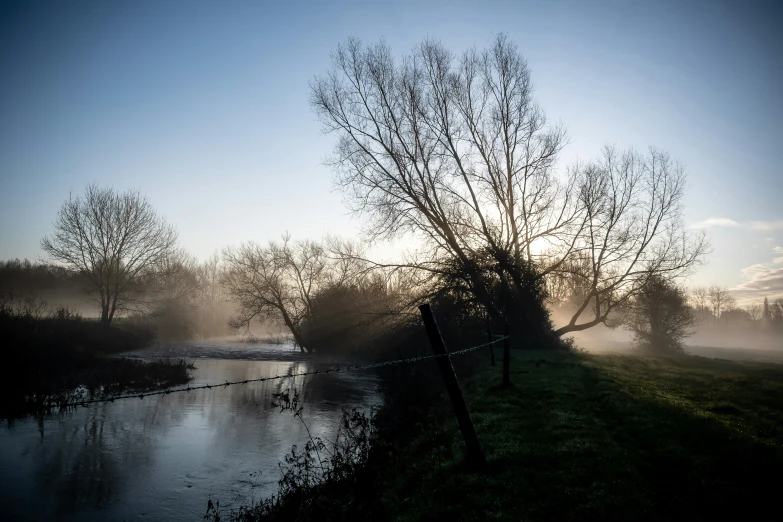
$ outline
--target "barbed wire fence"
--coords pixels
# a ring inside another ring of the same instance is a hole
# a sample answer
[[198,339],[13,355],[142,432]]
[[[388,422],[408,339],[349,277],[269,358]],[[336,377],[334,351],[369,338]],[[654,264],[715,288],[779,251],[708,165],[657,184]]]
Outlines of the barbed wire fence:
[[250,384],[295,377],[374,369],[393,365],[414,363],[425,360],[451,357],[476,351],[509,339],[510,335],[505,335],[493,340],[482,344],[452,352],[392,360],[375,363],[330,368],[321,370],[319,369],[294,373],[288,373],[274,376],[202,385],[171,388],[134,393],[121,394],[99,398],[78,400],[61,404],[57,406],[60,410],[82,406],[87,407],[92,404],[105,403],[111,403],[117,400],[132,399],[143,399],[150,396],[156,396],[200,390],[208,390],[238,385]]
[[[359,365],[337,366],[331,368],[281,374],[273,376],[193,386],[185,386],[138,392],[119,394],[96,398],[67,399],[47,406],[47,414],[54,410],[65,411],[81,406],[86,407],[95,404],[104,404],[126,399],[142,399],[146,397],[168,395],[174,393],[188,393],[192,391],[206,390],[299,377],[381,368],[394,365],[409,364],[432,359],[436,360],[466,445],[468,464],[476,469],[486,468],[486,461],[460,385],[451,361],[451,357],[470,353],[503,342],[503,387],[509,386],[510,339],[508,322],[505,326],[505,336],[492,335],[490,320],[487,320],[487,342],[452,352],[447,350],[429,303],[418,306],[427,336],[434,353],[429,355],[411,357]],[[490,353],[492,366],[494,366],[494,347]]]

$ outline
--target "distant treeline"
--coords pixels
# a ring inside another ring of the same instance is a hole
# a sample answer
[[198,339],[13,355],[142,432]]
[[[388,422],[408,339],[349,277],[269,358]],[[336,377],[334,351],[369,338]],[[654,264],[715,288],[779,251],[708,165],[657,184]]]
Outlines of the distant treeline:
[[692,340],[692,344],[705,344],[743,347],[776,348],[783,346],[783,298],[770,299],[766,297],[762,300],[740,307],[725,287],[694,287],[689,294],[689,303],[695,322],[695,334]]
[[7,297],[10,293],[20,298],[25,297],[35,296],[48,301],[64,301],[70,298],[69,304],[75,299],[80,299],[86,303],[86,292],[89,286],[89,282],[85,276],[77,272],[70,271],[63,267],[39,261],[33,262],[27,259],[14,259],[5,261],[0,260],[0,289]]
[[[213,259],[204,263],[198,263],[181,254],[162,270],[148,272],[131,290],[128,301],[124,303],[121,321],[126,324],[133,324],[139,329],[148,331],[152,337],[161,340],[178,340],[211,337],[230,334],[232,330],[229,325],[230,307],[217,280],[217,260]],[[88,320],[97,319],[99,312],[94,285],[84,273],[46,262],[14,259],[0,262],[0,305],[18,314],[41,319],[52,316],[80,316]]]
[[757,328],[779,330],[783,331],[783,298],[778,298],[771,301],[767,296],[761,301],[755,302],[744,307],[739,307],[727,288],[715,286],[708,287],[694,287],[690,293],[690,303],[696,317],[701,322],[708,324],[721,324],[753,326]]

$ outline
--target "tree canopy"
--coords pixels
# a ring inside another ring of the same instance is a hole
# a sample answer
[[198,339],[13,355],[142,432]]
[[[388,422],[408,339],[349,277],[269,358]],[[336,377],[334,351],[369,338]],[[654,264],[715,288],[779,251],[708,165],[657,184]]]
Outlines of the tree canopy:
[[652,276],[643,287],[627,305],[628,325],[634,334],[635,339],[639,347],[648,351],[666,354],[679,353],[683,351],[682,340],[690,334],[689,328],[693,325],[694,319],[687,304],[687,298],[683,290],[670,282],[658,276]]
[[[332,160],[338,186],[343,189],[353,210],[366,217],[369,238],[391,238],[413,233],[426,247],[414,261],[405,264],[439,277],[447,275],[457,263],[469,291],[494,315],[516,320],[524,315],[529,274],[539,279],[558,278],[569,283],[574,304],[570,322],[556,331],[558,336],[606,322],[610,312],[638,294],[651,272],[670,278],[688,273],[706,250],[705,240],[686,233],[682,223],[682,198],[685,185],[684,169],[663,152],[652,148],[647,155],[607,147],[600,160],[560,170],[559,155],[567,141],[563,127],[551,124],[534,100],[528,65],[513,43],[501,34],[487,50],[470,49],[458,57],[438,42],[425,40],[408,55],[397,60],[384,42],[368,46],[352,38],[335,50],[332,70],[312,82],[310,101],[325,129],[338,137]],[[495,286],[503,285],[504,303],[493,300]]]
[[42,249],[55,261],[62,263],[69,269],[80,273],[87,277],[97,295],[96,302],[100,305],[102,323],[107,325],[111,323],[117,312],[127,309],[133,303],[133,292],[145,273],[163,264],[174,250],[178,234],[155,210],[147,198],[136,191],[119,192],[93,184],[88,186],[83,196],[70,196],[60,209],[55,220],[53,235],[44,237],[41,242]]

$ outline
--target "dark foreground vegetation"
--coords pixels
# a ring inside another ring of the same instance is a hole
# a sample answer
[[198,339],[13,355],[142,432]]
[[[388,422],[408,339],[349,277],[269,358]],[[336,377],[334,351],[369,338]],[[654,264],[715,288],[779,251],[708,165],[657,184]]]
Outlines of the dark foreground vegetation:
[[4,347],[5,376],[0,382],[0,419],[12,419],[31,414],[44,414],[76,400],[102,397],[128,391],[141,391],[187,383],[192,366],[184,361],[158,361],[146,362],[134,359],[114,357],[109,355],[146,346],[153,338],[149,331],[130,325],[108,327],[96,321],[86,320],[66,309],[46,313],[42,308],[20,308],[11,306],[6,302],[0,302],[0,326]]
[[[439,415],[419,416],[415,425],[388,424],[390,414],[398,421],[417,416],[393,403],[377,416],[371,451],[365,449],[363,465],[355,467],[353,475],[292,490],[289,482],[280,490],[288,496],[222,516],[224,520],[598,520],[718,520],[733,514],[749,518],[776,511],[783,461],[783,367],[685,356],[654,357],[582,354],[571,351],[513,351],[510,387],[501,387],[500,367],[481,370],[463,386],[489,466],[481,473],[464,467],[464,445],[455,421],[440,402]],[[221,520],[213,506],[211,519]]]

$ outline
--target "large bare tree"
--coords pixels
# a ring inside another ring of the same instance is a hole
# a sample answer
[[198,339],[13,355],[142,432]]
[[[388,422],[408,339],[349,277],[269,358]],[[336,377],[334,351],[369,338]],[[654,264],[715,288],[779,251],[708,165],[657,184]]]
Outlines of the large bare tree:
[[538,277],[579,277],[578,287],[584,289],[568,324],[556,331],[560,335],[605,322],[611,310],[631,298],[651,273],[677,276],[696,262],[705,246],[686,237],[679,222],[683,180],[682,171],[656,150],[645,160],[636,154],[607,151],[602,162],[570,169],[562,176],[555,171],[566,137],[561,126],[549,124],[542,110],[534,103],[529,69],[514,44],[501,34],[487,51],[470,50],[457,57],[437,42],[426,41],[398,61],[383,42],[368,47],[353,39],[336,48],[331,71],[311,84],[311,102],[326,130],[339,136],[333,161],[338,183],[346,192],[353,209],[367,218],[370,238],[390,238],[413,232],[426,246],[423,254],[405,264],[433,274],[445,274],[457,264],[471,292],[493,312],[491,289],[500,283],[512,297],[493,313],[515,316],[513,295],[524,295],[531,265]]
[[56,261],[88,277],[97,295],[96,300],[100,307],[100,322],[109,326],[118,311],[125,310],[132,300],[134,288],[147,271],[154,269],[168,260],[176,244],[177,233],[154,209],[148,199],[136,191],[119,192],[93,184],[88,186],[83,196],[71,196],[62,206],[55,221],[53,235],[44,237],[41,243],[43,249]]

